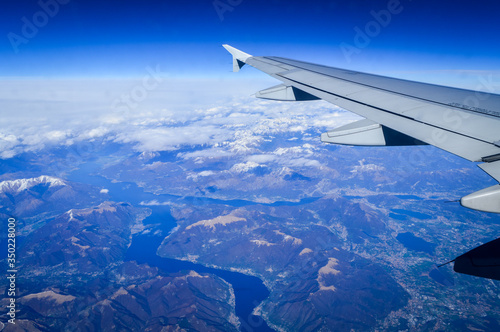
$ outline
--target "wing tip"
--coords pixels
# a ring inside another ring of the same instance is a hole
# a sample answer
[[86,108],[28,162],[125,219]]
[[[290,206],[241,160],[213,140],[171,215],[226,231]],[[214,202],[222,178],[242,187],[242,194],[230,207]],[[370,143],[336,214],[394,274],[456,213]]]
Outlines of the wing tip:
[[222,46],[233,56],[233,72],[238,72],[245,64],[248,58],[252,57],[251,55],[241,51],[227,44],[223,44]]
[[240,61],[244,62],[249,58],[253,56],[233,47],[227,44],[223,44],[222,46],[236,59]]

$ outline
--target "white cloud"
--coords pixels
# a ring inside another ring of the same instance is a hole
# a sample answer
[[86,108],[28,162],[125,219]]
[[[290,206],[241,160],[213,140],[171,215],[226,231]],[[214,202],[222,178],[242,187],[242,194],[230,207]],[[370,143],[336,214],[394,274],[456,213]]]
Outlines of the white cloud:
[[288,161],[288,165],[296,167],[318,167],[318,168],[322,166],[320,162],[316,160],[312,159],[304,158],[295,158],[297,159],[292,159]]
[[280,148],[276,149],[273,153],[276,155],[281,156],[288,155],[313,154],[314,147],[309,144],[305,144],[301,146],[296,146],[289,148]]
[[49,141],[53,142],[57,142],[62,141],[67,137],[67,133],[63,131],[57,130],[53,130],[55,131],[51,131],[45,134],[45,136]]
[[220,158],[227,157],[228,157],[232,154],[227,150],[226,149],[219,147],[216,143],[214,147],[213,147],[202,150],[186,153],[180,153],[179,152],[178,157],[184,159],[193,159],[196,161],[201,161],[204,159]]
[[160,202],[157,200],[152,200],[150,201],[141,201],[139,204],[139,205],[144,206],[163,206],[171,204],[168,202]]
[[[49,80],[5,79],[0,82],[0,158],[9,158],[24,151],[39,151],[48,146],[69,146],[84,141],[100,140],[131,144],[137,152],[173,151],[183,146],[203,145],[207,148],[200,151],[178,155],[185,159],[194,159],[200,162],[205,158],[217,158],[240,154],[257,154],[247,162],[264,163],[271,162],[276,158],[259,152],[259,146],[272,136],[285,133],[300,136],[310,129],[327,130],[344,123],[352,121],[353,117],[342,117],[343,113],[333,106],[324,102],[298,103],[277,102],[257,99],[248,95],[263,88],[259,84],[242,80],[217,82],[211,81],[166,80],[158,89],[149,92],[144,100],[128,107],[123,103],[117,107],[117,98],[129,92],[139,82],[133,79],[85,80]],[[286,151],[297,155],[307,154],[308,148],[303,146]]]
[[87,132],[82,133],[79,137],[83,139],[88,138],[90,139],[95,138],[102,137],[109,133],[109,128],[107,128],[100,126],[100,127],[92,129]]
[[239,163],[234,165],[231,169],[232,172],[238,173],[242,173],[247,172],[261,165],[258,165],[260,164],[253,162],[249,161],[245,163]]
[[276,156],[268,154],[259,154],[255,155],[251,155],[246,159],[250,162],[254,162],[260,164],[264,164],[272,162],[276,160]]

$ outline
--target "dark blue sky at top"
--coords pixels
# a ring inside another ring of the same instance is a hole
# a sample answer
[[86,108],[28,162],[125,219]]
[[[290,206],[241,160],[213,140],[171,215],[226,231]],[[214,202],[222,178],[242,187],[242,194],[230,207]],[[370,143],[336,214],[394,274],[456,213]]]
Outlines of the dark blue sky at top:
[[[401,12],[391,16],[390,22],[369,38],[369,44],[356,48],[360,51],[347,58],[339,45],[356,45],[356,27],[363,31],[374,18],[371,13],[387,9],[389,1],[341,1],[215,0],[222,12],[217,12],[213,0],[201,1],[130,1],[62,0],[57,13],[38,28],[35,36],[23,37],[24,16],[31,24],[42,9],[38,1],[14,0],[2,2],[0,57],[0,76],[130,76],[143,74],[147,66],[157,67],[173,76],[200,76],[227,75],[231,68],[231,59],[220,44],[227,43],[254,55],[277,55],[335,66],[377,72],[393,70],[500,70],[499,5],[497,1],[434,1],[400,0]],[[11,42],[14,35],[25,38],[17,47],[17,53]],[[47,4],[57,0],[40,0]]]

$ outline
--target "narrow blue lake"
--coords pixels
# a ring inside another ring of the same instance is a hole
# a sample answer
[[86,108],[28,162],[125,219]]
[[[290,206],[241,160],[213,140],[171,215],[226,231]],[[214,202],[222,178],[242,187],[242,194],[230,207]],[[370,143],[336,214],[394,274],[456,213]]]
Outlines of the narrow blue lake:
[[[156,237],[145,235],[138,235],[133,238],[131,246],[126,255],[126,260],[135,261],[141,264],[146,263],[157,268],[166,273],[172,273],[193,270],[199,273],[210,273],[218,276],[232,285],[235,293],[236,307],[236,314],[239,318],[241,323],[240,331],[274,331],[260,317],[252,315],[253,309],[269,296],[269,291],[259,278],[225,270],[210,268],[190,262],[173,259],[163,258],[157,255],[156,252],[164,237]],[[68,180],[92,185],[108,189],[111,201],[126,202],[138,207],[140,202],[153,200],[165,202],[174,202],[194,205],[221,204],[237,207],[259,204],[251,201],[241,200],[225,200],[201,197],[185,197],[170,195],[158,195],[146,192],[134,183],[114,182],[93,173],[99,170],[100,165],[93,163],[87,163],[69,175]],[[151,215],[142,222],[146,224],[160,224],[160,229],[166,234],[176,226],[176,221],[171,215],[168,205],[147,206],[153,211]],[[313,202],[319,198],[306,198],[299,202],[277,202],[264,205],[281,206],[298,205]]]

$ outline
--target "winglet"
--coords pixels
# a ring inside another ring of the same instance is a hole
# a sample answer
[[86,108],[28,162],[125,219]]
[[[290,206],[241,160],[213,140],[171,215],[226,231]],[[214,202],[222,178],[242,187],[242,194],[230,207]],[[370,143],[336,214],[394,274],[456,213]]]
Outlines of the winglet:
[[249,58],[253,56],[237,49],[229,45],[225,44],[223,45],[222,45],[228,52],[232,54],[233,58],[233,72],[237,72],[245,65],[245,61]]

